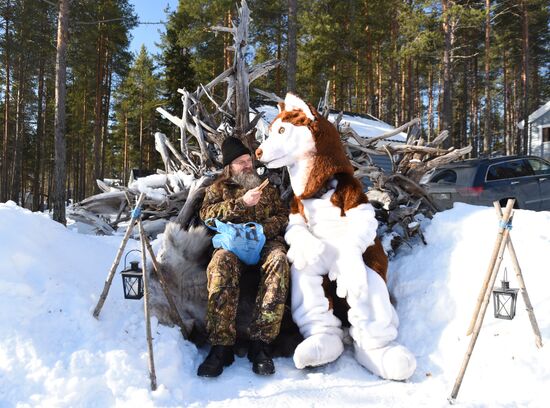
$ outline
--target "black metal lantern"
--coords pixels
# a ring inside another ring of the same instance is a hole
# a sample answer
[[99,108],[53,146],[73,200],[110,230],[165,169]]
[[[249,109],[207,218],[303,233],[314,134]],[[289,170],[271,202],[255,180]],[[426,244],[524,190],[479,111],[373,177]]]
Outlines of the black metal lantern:
[[139,262],[135,261],[131,261],[129,270],[126,267],[126,258],[128,254],[134,251],[142,252],[138,250],[132,250],[127,253],[125,257],[124,264],[124,269],[121,273],[123,284],[124,295],[125,299],[133,299],[137,300],[142,298],[144,294],[143,281],[143,272],[141,268],[139,268]]
[[501,288],[493,288],[493,292],[494,314],[495,318],[510,320],[514,318],[516,310],[516,304],[518,288],[509,288],[509,283],[507,279],[507,272],[505,267],[504,274],[504,278],[501,282]]

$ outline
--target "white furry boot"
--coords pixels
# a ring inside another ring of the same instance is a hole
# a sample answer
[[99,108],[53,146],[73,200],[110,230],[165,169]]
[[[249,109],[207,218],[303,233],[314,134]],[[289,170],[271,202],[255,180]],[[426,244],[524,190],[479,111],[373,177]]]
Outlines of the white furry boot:
[[358,362],[370,371],[384,379],[397,380],[404,380],[412,376],[416,368],[416,359],[409,350],[394,341],[398,333],[397,329],[399,324],[397,315],[390,302],[386,284],[379,275],[370,268],[366,267],[367,272],[368,288],[367,293],[358,293],[352,290],[348,290],[347,300],[350,306],[348,317],[351,325],[350,334],[354,340],[355,356]]
[[385,346],[378,348],[365,350],[354,343],[355,347],[355,357],[358,362],[374,374],[382,378],[390,380],[405,380],[411,377],[416,368],[416,360],[410,351],[403,346],[395,342],[391,342]]
[[334,316],[324,292],[322,285],[323,277],[310,273],[314,272],[306,268],[301,270],[291,267],[292,291],[292,312],[293,318],[305,339],[295,350],[293,359],[297,368],[301,369],[310,366],[317,366],[329,363],[335,360],[340,356],[344,349],[342,341],[343,334],[340,320]]
[[341,339],[338,335],[328,334],[316,334],[307,338],[298,345],[294,353],[293,358],[296,368],[301,369],[308,367],[318,366],[326,364],[336,360],[342,353],[344,349],[343,343]]

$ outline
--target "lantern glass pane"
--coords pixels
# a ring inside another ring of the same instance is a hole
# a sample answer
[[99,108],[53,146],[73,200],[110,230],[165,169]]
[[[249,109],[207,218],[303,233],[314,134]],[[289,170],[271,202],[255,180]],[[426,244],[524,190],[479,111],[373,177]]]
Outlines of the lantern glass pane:
[[517,290],[511,289],[507,290],[496,290],[493,292],[494,296],[494,314],[496,318],[511,320],[514,318],[515,314],[516,304]]
[[131,273],[124,273],[123,271],[122,276],[123,281],[124,297],[127,299],[141,299],[143,296],[143,282],[141,274]]

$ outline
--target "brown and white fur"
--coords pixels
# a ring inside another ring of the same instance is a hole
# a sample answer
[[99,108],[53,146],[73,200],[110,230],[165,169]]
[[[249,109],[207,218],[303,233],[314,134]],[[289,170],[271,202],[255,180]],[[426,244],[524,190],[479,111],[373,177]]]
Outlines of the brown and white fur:
[[334,314],[323,289],[323,280],[326,276],[337,284],[336,295],[345,298],[350,307],[347,316],[350,323],[350,334],[354,341],[356,359],[365,367],[382,378],[400,380],[409,379],[416,367],[415,358],[407,349],[394,341],[397,336],[398,318],[390,301],[385,279],[387,267],[387,258],[380,243],[376,238],[377,220],[360,183],[353,175],[353,169],[345,153],[336,129],[310,105],[293,94],[287,94],[284,103],[279,104],[280,112],[270,126],[269,136],[256,151],[256,157],[269,168],[287,167],[295,197],[292,204],[285,239],[289,245],[288,258],[292,262],[291,271],[292,286],[291,301],[293,317],[305,339],[294,352],[294,361],[297,368],[322,365],[337,359],[343,350],[341,322]]

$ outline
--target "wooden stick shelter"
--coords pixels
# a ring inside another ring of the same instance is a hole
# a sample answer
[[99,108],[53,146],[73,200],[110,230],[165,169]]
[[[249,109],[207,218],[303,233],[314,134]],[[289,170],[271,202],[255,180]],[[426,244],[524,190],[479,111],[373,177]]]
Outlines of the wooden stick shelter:
[[151,390],[156,390],[157,386],[153,352],[150,318],[149,294],[149,281],[146,266],[147,252],[150,255],[154,271],[157,277],[168,302],[173,320],[179,327],[184,338],[188,338],[188,334],[185,327],[172,296],[169,291],[165,278],[153,252],[152,247],[145,233],[141,218],[141,206],[145,198],[145,194],[141,193],[137,201],[136,206],[132,212],[132,217],[130,223],[110,269],[102,292],[93,313],[94,318],[99,318],[99,314],[104,304],[121,258],[134,226],[137,222],[138,226],[142,256],[143,283],[144,285],[144,313],[146,321],[146,334],[148,350],[148,363],[151,386]]
[[494,284],[498,274],[503,257],[505,249],[508,248],[516,274],[523,298],[526,305],[528,314],[535,337],[535,343],[538,348],[542,348],[542,343],[541,336],[532,305],[526,289],[520,266],[510,236],[510,231],[512,226],[514,199],[509,199],[503,213],[499,201],[493,203],[500,221],[497,237],[489,265],[476,305],[467,335],[473,334],[471,340],[465,355],[451,394],[448,402],[453,403],[457,396],[476,342],[479,335]]

